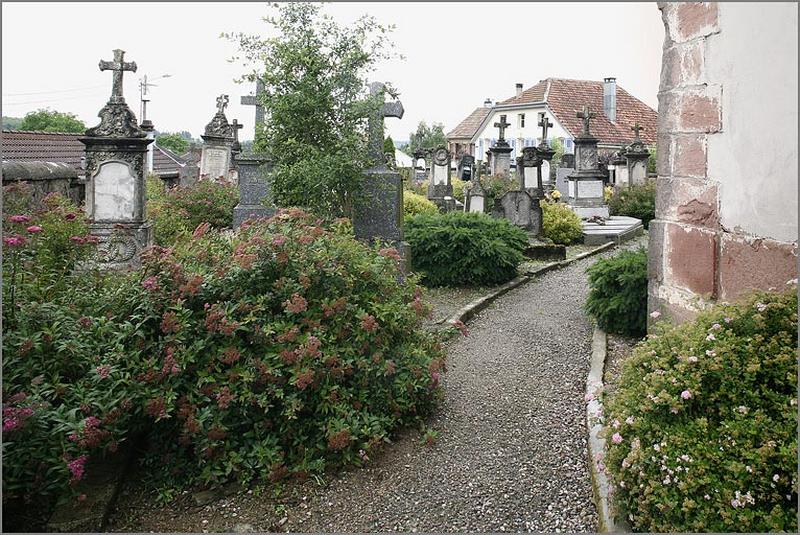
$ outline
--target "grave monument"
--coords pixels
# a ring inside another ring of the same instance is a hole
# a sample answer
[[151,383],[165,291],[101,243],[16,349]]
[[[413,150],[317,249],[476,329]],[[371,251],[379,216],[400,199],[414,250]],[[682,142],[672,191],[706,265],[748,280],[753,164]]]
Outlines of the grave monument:
[[599,168],[597,147],[598,139],[592,136],[589,129],[590,120],[597,115],[590,111],[588,107],[584,106],[583,110],[575,114],[583,120],[583,132],[574,139],[575,149],[575,161],[576,169],[568,178],[568,192],[567,201],[575,212],[583,219],[596,217],[609,218],[608,206],[604,204],[603,193],[604,172]]
[[428,195],[428,199],[435,203],[442,212],[448,212],[454,210],[456,205],[453,195],[453,188],[451,180],[451,157],[448,151],[443,145],[433,150],[431,158],[432,160],[429,174]]
[[86,210],[90,221],[90,232],[100,240],[94,262],[102,268],[118,269],[135,268],[141,264],[140,254],[142,250],[152,244],[152,224],[146,220],[145,163],[148,146],[153,140],[147,138],[147,133],[137,125],[136,117],[127,105],[123,96],[123,75],[125,71],[136,72],[136,62],[124,62],[124,50],[115,49],[113,61],[99,61],[100,71],[112,70],[113,74],[112,92],[109,100],[99,113],[100,124],[87,130],[85,136],[78,140],[85,145],[85,160],[87,181]]
[[234,130],[228,122],[224,112],[229,102],[229,95],[220,95],[217,99],[217,111],[211,121],[206,125],[204,134],[200,136],[203,140],[200,168],[200,178],[216,179],[221,177],[227,179],[231,168],[232,146],[235,140]]
[[640,132],[643,128],[636,122],[631,129],[635,134],[635,139],[626,149],[624,155],[627,162],[627,172],[629,185],[645,183],[647,176],[647,161],[649,157],[649,152],[647,148],[640,138]]
[[356,207],[353,219],[354,234],[357,239],[371,243],[377,238],[397,249],[401,255],[405,256],[402,232],[403,204],[402,181],[400,174],[387,166],[383,151],[384,135],[384,117],[402,118],[404,111],[401,101],[385,102],[386,85],[380,82],[374,82],[369,85],[370,97],[377,100],[381,103],[369,117],[368,130],[369,136],[368,147],[369,155],[372,165],[364,171],[364,197]]
[[510,171],[510,154],[513,149],[508,143],[505,138],[505,130],[511,125],[506,120],[506,115],[501,115],[499,122],[494,123],[494,127],[499,128],[499,138],[495,146],[490,148],[491,157],[492,175],[501,178],[507,178]]

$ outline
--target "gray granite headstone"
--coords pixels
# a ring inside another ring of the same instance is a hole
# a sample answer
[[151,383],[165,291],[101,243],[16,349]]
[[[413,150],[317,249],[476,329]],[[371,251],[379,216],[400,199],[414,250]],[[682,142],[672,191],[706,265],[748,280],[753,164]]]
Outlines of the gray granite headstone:
[[239,176],[238,183],[240,195],[239,203],[234,209],[233,225],[237,229],[245,220],[271,217],[277,210],[272,200],[270,176],[272,169],[272,161],[265,155],[250,154],[246,155],[237,155],[236,162]]
[[494,218],[505,218],[515,225],[526,230],[533,236],[540,236],[542,231],[542,211],[539,201],[540,199],[527,191],[512,190],[506,193],[499,199],[496,199],[492,214]]
[[206,125],[204,134],[201,136],[203,143],[200,165],[200,178],[216,179],[221,177],[227,179],[231,168],[232,149],[235,139],[234,129],[228,122],[224,112],[229,100],[228,95],[220,95],[217,99],[217,111],[211,121]]
[[86,130],[86,136],[78,139],[85,145],[87,186],[87,208],[91,233],[99,238],[97,254],[90,263],[103,268],[122,269],[139,267],[141,250],[152,245],[152,224],[146,220],[145,161],[148,145],[153,142],[137,124],[136,118],[126,103],[122,93],[122,78],[125,71],[136,71],[136,63],[124,61],[124,51],[116,49],[113,61],[100,61],[100,71],[110,70],[114,72],[111,98],[98,114],[101,120],[100,124]]

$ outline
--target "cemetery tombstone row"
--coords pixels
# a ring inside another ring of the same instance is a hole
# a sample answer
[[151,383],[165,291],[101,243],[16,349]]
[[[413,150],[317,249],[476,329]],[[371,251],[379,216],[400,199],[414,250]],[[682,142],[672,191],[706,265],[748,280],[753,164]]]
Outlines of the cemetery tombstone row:
[[607,219],[609,215],[609,208],[605,205],[603,196],[605,176],[599,166],[597,145],[599,140],[590,134],[589,127],[590,120],[597,115],[584,106],[582,111],[576,112],[576,117],[583,119],[583,132],[574,139],[576,170],[568,176],[568,194],[567,201],[575,212],[583,219],[587,219],[598,216]]
[[88,177],[86,211],[91,222],[89,231],[100,240],[94,262],[101,268],[121,269],[138,267],[141,261],[140,256],[141,251],[152,244],[152,224],[147,221],[145,210],[145,163],[147,148],[153,139],[147,139],[147,133],[138,126],[135,116],[126,103],[122,93],[123,72],[136,72],[136,62],[124,62],[124,50],[115,49],[113,61],[99,61],[100,71],[112,70],[113,80],[111,97],[98,114],[101,120],[100,124],[86,130],[86,136],[78,139],[85,147],[86,176]]
[[381,104],[369,118],[368,126],[369,136],[368,149],[372,165],[364,171],[364,200],[357,205],[353,219],[354,236],[363,242],[371,243],[378,238],[396,248],[401,255],[405,255],[402,232],[403,203],[401,175],[387,166],[383,151],[384,133],[384,117],[402,118],[404,111],[401,101],[384,102],[386,87],[384,83],[374,82],[369,85],[370,97],[378,100]]
[[216,179],[221,177],[227,179],[231,168],[232,147],[235,140],[234,129],[228,122],[224,112],[229,102],[229,96],[222,94],[217,99],[217,111],[211,121],[206,125],[204,133],[201,137],[203,141],[200,168],[200,178]]

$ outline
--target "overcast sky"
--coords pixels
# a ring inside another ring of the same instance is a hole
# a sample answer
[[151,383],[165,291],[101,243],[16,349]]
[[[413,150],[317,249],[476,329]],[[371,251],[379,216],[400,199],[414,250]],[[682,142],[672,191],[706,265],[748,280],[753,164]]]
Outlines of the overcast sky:
[[[391,82],[399,91],[406,112],[402,120],[387,118],[387,129],[395,140],[405,140],[420,120],[442,122],[449,131],[487,98],[500,101],[513,95],[517,81],[527,88],[547,77],[601,80],[614,75],[619,85],[656,109],[664,30],[656,3],[485,3],[330,3],[323,9],[340,22],[348,23],[367,12],[383,23],[397,25],[392,37],[404,59],[382,63],[372,78]],[[239,98],[255,88],[233,82],[243,71],[241,66],[227,62],[237,50],[234,44],[218,36],[223,32],[265,33],[269,27],[260,19],[267,11],[265,3],[2,3],[2,115],[19,117],[41,107],[74,113],[90,127],[99,122],[96,116],[110,94],[112,73],[98,71],[98,60],[112,60],[114,48],[126,50],[125,60],[137,62],[138,72],[124,74],[124,96],[139,117],[139,78],[146,74],[151,79],[170,73],[150,89],[148,115],[158,131],[189,131],[198,138],[215,112],[215,98],[222,93],[231,95],[226,117],[245,124],[240,138],[252,140],[254,109],[239,105]]]

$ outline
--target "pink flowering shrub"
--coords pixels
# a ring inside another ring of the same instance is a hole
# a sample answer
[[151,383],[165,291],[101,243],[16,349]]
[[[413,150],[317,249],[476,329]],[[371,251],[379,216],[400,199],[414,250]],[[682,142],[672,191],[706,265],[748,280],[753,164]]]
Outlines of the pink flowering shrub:
[[615,484],[618,512],[636,531],[659,532],[797,532],[797,304],[795,291],[783,294],[758,293],[738,304],[716,306],[688,324],[663,328],[640,344],[625,365],[619,387],[607,404],[610,437],[606,462]]

